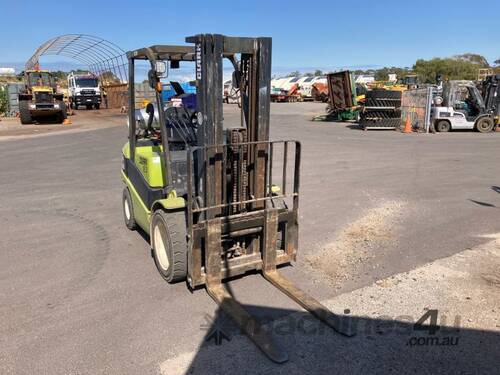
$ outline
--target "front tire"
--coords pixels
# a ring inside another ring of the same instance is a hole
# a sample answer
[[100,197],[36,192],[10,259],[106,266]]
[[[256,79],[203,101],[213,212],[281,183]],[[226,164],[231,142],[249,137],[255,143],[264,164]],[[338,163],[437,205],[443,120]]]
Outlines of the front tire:
[[130,193],[127,187],[125,187],[123,191],[122,200],[123,211],[125,224],[129,230],[133,230],[137,229],[137,222],[136,224],[134,213],[132,200],[130,194]]
[[494,122],[492,118],[488,117],[483,117],[478,120],[476,124],[476,128],[479,132],[483,133],[487,133],[492,131],[494,127]]
[[450,131],[451,127],[451,125],[448,121],[444,120],[439,120],[441,121],[438,121],[435,127],[436,131],[441,132],[446,132]]
[[172,283],[185,280],[187,275],[187,258],[186,221],[184,211],[167,212],[161,209],[154,212],[151,221],[151,245],[156,266],[160,274],[167,282]]
[[22,100],[20,100],[19,103],[20,118],[21,124],[25,125],[32,124],[33,120],[31,114],[28,101]]

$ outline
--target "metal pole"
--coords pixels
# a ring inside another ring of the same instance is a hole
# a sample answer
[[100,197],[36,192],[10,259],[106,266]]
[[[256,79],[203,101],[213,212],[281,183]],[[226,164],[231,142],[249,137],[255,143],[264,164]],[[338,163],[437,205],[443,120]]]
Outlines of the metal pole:
[[432,103],[433,93],[433,89],[434,88],[430,87],[427,90],[427,98],[425,112],[425,118],[424,122],[426,131],[426,133],[429,133],[430,123],[430,119]]
[[128,102],[129,108],[129,137],[130,159],[133,163],[135,159],[135,145],[136,141],[135,136],[135,125],[136,127],[135,118],[135,98],[134,75],[134,65],[135,63],[133,58],[129,57],[128,63],[129,69],[129,104]]

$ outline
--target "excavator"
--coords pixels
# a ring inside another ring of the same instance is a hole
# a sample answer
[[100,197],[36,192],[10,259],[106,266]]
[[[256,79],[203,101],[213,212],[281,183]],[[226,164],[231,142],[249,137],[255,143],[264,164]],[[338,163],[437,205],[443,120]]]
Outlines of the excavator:
[[[230,37],[217,34],[200,34],[186,38],[187,45],[157,45],[128,52],[129,80],[128,141],[123,148],[122,179],[125,185],[123,192],[123,209],[125,224],[130,229],[140,229],[148,234],[156,267],[163,278],[169,283],[185,281],[191,290],[205,289],[211,297],[269,359],[280,364],[288,360],[288,354],[279,348],[259,322],[235,299],[228,284],[233,277],[258,272],[272,285],[334,330],[345,336],[352,336],[348,318],[333,313],[281,274],[278,268],[297,260],[299,221],[299,197],[301,146],[297,140],[270,140],[271,38]],[[163,102],[161,80],[168,76],[168,65],[172,70],[189,63],[195,67],[196,93],[182,98],[182,104],[173,106]],[[223,60],[228,60],[233,68],[232,82],[241,94],[241,116],[234,124],[223,118]],[[148,83],[156,92],[156,103],[151,103],[143,110],[135,110],[135,67],[137,60],[149,63]]]

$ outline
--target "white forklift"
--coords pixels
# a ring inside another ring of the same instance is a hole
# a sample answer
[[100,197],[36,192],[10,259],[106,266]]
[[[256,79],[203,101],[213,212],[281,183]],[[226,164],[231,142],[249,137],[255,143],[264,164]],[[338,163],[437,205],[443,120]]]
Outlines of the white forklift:
[[442,94],[438,95],[434,98],[434,104],[431,113],[431,121],[436,131],[441,132],[446,132],[457,129],[474,129],[480,132],[485,133],[493,131],[496,127],[492,111],[486,107],[483,99],[476,85],[471,81],[448,81],[443,83]]

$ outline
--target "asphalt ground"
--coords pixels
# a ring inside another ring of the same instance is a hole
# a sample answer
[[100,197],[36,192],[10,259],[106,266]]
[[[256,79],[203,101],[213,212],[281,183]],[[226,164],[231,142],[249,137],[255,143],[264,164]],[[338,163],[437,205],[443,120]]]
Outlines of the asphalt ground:
[[[234,364],[220,367],[223,374],[236,368],[243,373],[264,373],[276,368],[251,345],[238,345],[248,339],[232,331],[236,337],[220,346],[205,341],[208,332],[220,315],[216,306],[203,290],[190,292],[184,283],[169,285],[157,274],[146,237],[124,228],[121,201],[121,149],[127,138],[125,118],[117,114],[96,115],[79,111],[72,119],[78,131],[53,131],[47,136],[15,134],[0,140],[0,373],[17,374],[177,373],[168,369],[169,361],[208,347],[209,359]],[[294,266],[283,269],[284,273],[316,298],[326,301],[355,291],[391,276],[411,271],[438,259],[449,257],[488,242],[486,235],[499,232],[500,180],[498,133],[453,132],[446,134],[403,134],[392,131],[361,131],[354,124],[310,122],[312,115],[323,113],[324,105],[314,103],[272,104],[271,139],[298,139],[303,144],[301,182],[299,260]],[[284,318],[302,310],[256,274],[230,281],[236,298],[267,323]],[[356,352],[333,358],[329,345],[310,340],[297,355],[308,360],[310,373],[366,373],[366,368],[357,366]],[[423,364],[428,374],[446,371],[446,361]],[[243,348],[253,360],[250,367],[238,368],[238,352]],[[238,118],[235,105],[226,107],[226,119],[230,122]],[[283,343],[296,340],[293,334],[278,340]],[[333,339],[341,343],[345,338],[334,334]],[[412,314],[418,318],[424,305]],[[301,373],[301,366],[287,373]],[[494,334],[488,344],[499,340]],[[398,360],[387,358],[388,364]],[[368,345],[358,350],[370,350]]]

